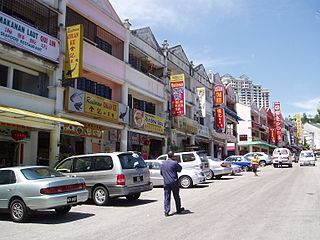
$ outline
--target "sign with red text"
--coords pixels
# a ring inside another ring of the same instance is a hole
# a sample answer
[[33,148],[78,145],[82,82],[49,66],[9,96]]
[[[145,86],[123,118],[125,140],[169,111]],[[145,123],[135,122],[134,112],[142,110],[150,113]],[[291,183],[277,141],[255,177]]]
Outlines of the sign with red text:
[[274,112],[276,128],[276,138],[278,143],[282,143],[282,119],[280,107],[280,102],[275,102],[274,105]]
[[214,87],[214,105],[220,105],[224,103],[224,88],[223,84],[216,84]]
[[224,130],[225,128],[225,113],[224,108],[215,108],[215,117],[216,129],[219,129]]
[[171,110],[172,116],[183,116],[185,113],[185,83],[184,74],[179,74],[175,75],[171,75],[170,77],[171,97]]
[[276,137],[275,132],[276,134],[276,129],[274,128],[270,128],[269,132],[270,130],[270,138],[272,143],[276,143]]
[[39,56],[50,60],[54,62],[59,63],[60,46],[60,41],[57,39],[45,33],[6,14],[0,11],[0,40],[18,48],[25,50]]

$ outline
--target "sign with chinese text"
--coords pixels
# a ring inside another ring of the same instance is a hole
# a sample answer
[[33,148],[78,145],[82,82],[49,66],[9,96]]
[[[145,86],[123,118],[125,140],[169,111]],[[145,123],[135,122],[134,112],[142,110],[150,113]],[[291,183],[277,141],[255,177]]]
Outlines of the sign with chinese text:
[[141,128],[147,131],[163,134],[164,133],[165,125],[165,120],[162,118],[158,116],[151,114],[142,111],[137,109],[133,109],[133,120],[132,124],[134,128]]
[[224,103],[224,88],[223,84],[216,84],[214,87],[214,105],[220,105]]
[[274,128],[270,128],[269,132],[270,130],[270,137],[271,141],[273,144],[276,143],[276,137],[275,132],[276,134],[276,129]]
[[57,39],[45,33],[6,14],[0,11],[0,40],[9,44],[13,46],[27,51],[39,56],[50,60],[54,62],[59,63],[60,46],[60,41]]
[[171,97],[171,112],[172,116],[183,116],[185,113],[185,85],[184,74],[179,74],[175,75],[171,75],[170,77]]
[[83,40],[83,25],[79,24],[73,26],[67,27],[66,34],[67,34],[66,41],[66,48],[65,67],[64,71],[66,80],[68,78],[77,78],[82,76],[82,68]]
[[275,125],[276,123],[276,139],[278,143],[282,143],[282,119],[280,107],[280,102],[275,102],[274,105]]
[[198,88],[196,89],[197,93],[197,101],[199,112],[198,116],[201,117],[206,117],[206,102],[205,89],[203,86],[202,88]]
[[298,143],[301,144],[303,143],[302,134],[302,125],[301,116],[298,112],[298,114],[296,114],[296,129],[297,133]]
[[224,108],[215,108],[215,117],[216,129],[221,129],[223,131],[225,128],[225,113]]
[[61,134],[74,136],[87,137],[97,138],[101,139],[102,137],[102,127],[94,124],[88,123],[83,123],[84,126],[83,127],[79,126],[75,126],[66,124],[61,124]]

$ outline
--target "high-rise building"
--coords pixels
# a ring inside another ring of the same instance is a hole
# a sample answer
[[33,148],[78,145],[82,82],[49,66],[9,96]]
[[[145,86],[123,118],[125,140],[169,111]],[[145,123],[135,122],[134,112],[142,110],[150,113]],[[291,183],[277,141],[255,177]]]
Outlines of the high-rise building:
[[262,89],[261,85],[257,85],[252,82],[246,75],[243,75],[237,78],[232,76],[228,74],[227,74],[221,77],[221,79],[224,84],[225,85],[232,84],[232,86],[234,90],[236,95],[238,95],[239,102],[248,106],[255,102],[256,104],[259,108],[263,107],[268,108],[269,106],[269,90],[267,89]]

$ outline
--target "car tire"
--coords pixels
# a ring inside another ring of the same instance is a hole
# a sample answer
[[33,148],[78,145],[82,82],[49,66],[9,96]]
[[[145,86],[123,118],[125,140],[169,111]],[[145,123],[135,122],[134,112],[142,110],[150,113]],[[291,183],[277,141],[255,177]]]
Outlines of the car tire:
[[102,186],[98,186],[94,188],[92,195],[93,203],[94,201],[95,205],[102,206],[104,206],[108,204],[109,202],[109,194],[106,188]]
[[213,179],[214,175],[213,171],[211,170],[210,169],[208,175],[206,175],[206,180],[210,180]]
[[29,209],[28,209],[22,199],[14,199],[10,204],[9,211],[11,218],[14,222],[20,222],[18,223],[25,222],[30,216],[30,214]]
[[242,170],[245,172],[249,171],[249,167],[247,166],[242,166]]
[[235,175],[235,172],[233,170],[230,175],[233,176]]
[[139,199],[140,195],[140,193],[134,193],[136,194],[131,194],[126,196],[126,199],[130,201],[134,201]]
[[179,179],[179,183],[181,188],[188,188],[192,186],[193,185],[192,180],[189,176],[181,176]]
[[68,213],[69,213],[70,209],[71,211],[71,206],[62,206],[64,207],[55,208],[55,212],[60,215],[64,215]]
[[266,165],[266,161],[263,160],[259,162],[259,166],[261,167],[265,167]]
[[294,166],[291,164],[289,164],[288,167],[291,168]]

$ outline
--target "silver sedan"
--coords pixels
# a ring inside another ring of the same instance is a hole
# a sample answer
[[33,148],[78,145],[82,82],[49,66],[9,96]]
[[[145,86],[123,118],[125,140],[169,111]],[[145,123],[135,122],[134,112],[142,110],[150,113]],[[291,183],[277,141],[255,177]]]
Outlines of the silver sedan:
[[83,178],[76,178],[63,177],[62,174],[48,167],[42,166],[26,166],[22,167],[0,168],[0,209],[8,210],[13,221],[18,222],[25,222],[31,213],[31,210],[55,209],[56,213],[61,214],[65,214],[69,212],[72,206],[85,202],[88,198],[88,192]]

